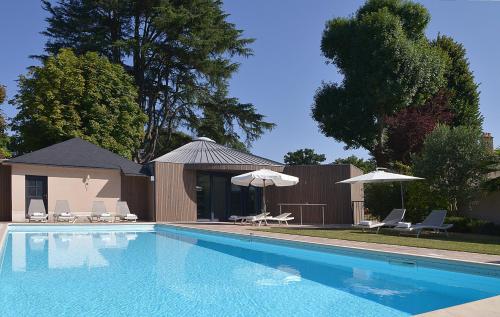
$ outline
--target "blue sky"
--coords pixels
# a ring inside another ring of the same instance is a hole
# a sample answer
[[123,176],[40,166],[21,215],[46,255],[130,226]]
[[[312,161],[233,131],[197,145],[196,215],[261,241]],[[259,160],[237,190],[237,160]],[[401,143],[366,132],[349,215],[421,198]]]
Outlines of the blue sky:
[[[332,65],[326,65],[319,48],[322,31],[327,20],[339,16],[349,16],[365,1],[354,0],[226,0],[224,6],[232,22],[245,31],[245,36],[255,38],[256,42],[252,45],[255,55],[247,59],[242,59],[240,71],[231,79],[231,93],[242,101],[254,103],[260,112],[266,115],[268,120],[277,124],[276,128],[254,143],[252,150],[255,154],[281,161],[286,152],[308,147],[327,155],[328,163],[338,157],[345,157],[351,154],[367,157],[366,150],[343,151],[343,145],[330,138],[326,138],[318,131],[316,123],[310,118],[310,109],[314,93],[322,81],[338,81],[340,77]],[[481,110],[484,116],[484,130],[494,134],[495,146],[499,146],[500,134],[500,89],[498,77],[500,73],[500,1],[429,0],[420,2],[429,9],[432,19],[427,31],[429,37],[434,38],[439,32],[450,36],[464,44],[476,80],[480,85]],[[41,53],[43,49],[44,37],[38,33],[45,28],[45,14],[37,0],[0,0],[0,84],[6,85],[9,99],[15,94],[17,75],[27,72],[25,68],[36,63],[29,55]],[[0,108],[10,117],[16,113],[12,106],[4,104]]]

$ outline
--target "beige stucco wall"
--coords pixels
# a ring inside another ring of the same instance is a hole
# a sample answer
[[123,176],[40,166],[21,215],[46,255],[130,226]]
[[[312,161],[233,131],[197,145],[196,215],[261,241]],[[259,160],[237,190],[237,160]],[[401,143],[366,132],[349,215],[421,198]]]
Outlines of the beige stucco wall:
[[476,203],[472,205],[472,210],[469,212],[469,216],[475,218],[500,224],[500,191],[489,193],[484,193]]
[[[72,213],[89,216],[93,201],[98,200],[104,201],[108,211],[114,213],[116,208],[116,203],[121,197],[121,175],[119,170],[76,168],[72,168],[18,164],[12,164],[12,222],[25,221],[25,213],[27,209],[25,205],[25,176],[29,175],[48,176],[48,213],[52,216],[55,206],[56,200],[68,200]],[[89,177],[88,186],[84,183],[88,174]]]

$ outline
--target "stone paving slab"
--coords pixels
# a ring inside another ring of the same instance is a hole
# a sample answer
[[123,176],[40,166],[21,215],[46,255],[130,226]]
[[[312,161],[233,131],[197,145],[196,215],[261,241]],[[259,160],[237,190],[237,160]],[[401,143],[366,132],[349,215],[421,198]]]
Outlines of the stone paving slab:
[[442,309],[433,311],[427,313],[416,315],[418,317],[496,317],[500,316],[500,296],[496,296],[485,299],[464,304]]

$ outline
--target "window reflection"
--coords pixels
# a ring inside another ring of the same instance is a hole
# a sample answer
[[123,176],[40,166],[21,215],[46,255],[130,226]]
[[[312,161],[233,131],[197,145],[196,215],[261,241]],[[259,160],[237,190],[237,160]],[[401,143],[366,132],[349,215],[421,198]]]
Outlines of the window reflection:
[[136,233],[114,232],[88,233],[67,233],[63,232],[55,233],[27,233],[13,232],[11,235],[11,259],[12,271],[17,272],[35,271],[38,269],[59,269],[83,267],[91,268],[108,267],[110,262],[106,259],[106,249],[127,249],[132,241],[136,240],[138,236]]

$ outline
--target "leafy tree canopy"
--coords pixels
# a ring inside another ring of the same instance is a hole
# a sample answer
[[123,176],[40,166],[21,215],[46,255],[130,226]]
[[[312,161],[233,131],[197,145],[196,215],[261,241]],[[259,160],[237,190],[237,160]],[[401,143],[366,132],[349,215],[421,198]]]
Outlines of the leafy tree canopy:
[[194,140],[191,136],[184,132],[176,131],[170,135],[170,140],[171,141],[167,142],[163,139],[166,138],[166,133],[161,130],[159,134],[158,146],[158,150],[159,156],[163,154],[167,153],[192,141]]
[[433,131],[437,124],[451,124],[454,117],[452,112],[449,108],[449,94],[443,91],[437,94],[430,99],[423,105],[419,107],[414,106],[408,107],[398,112],[394,115],[386,118],[387,126],[387,139],[388,155],[392,161],[398,161],[406,164],[410,164],[412,155],[420,152],[425,138],[429,133]]
[[481,129],[483,118],[480,112],[479,105],[479,86],[474,81],[474,77],[469,65],[463,45],[458,43],[451,38],[446,36],[439,35],[432,43],[432,45],[442,50],[448,56],[445,73],[446,89],[450,96],[450,107],[454,116],[452,124],[456,126],[462,125],[475,127]]
[[484,165],[487,173],[488,173],[486,181],[481,185],[482,189],[487,191],[492,192],[500,191],[500,148],[497,148],[492,154],[489,160],[486,160]]
[[5,101],[6,97],[6,91],[5,86],[1,85],[0,86],[0,104],[1,104]]
[[[264,121],[264,116],[255,111],[255,107],[251,104],[240,104],[236,98],[227,98],[225,93],[219,93],[214,96],[213,100],[203,104],[203,114],[190,124],[189,128],[199,136],[206,136],[221,144],[246,152],[252,141],[254,141],[267,130],[271,130],[276,125]],[[239,134],[244,133],[246,142],[241,142]]]
[[[43,0],[43,6],[49,14],[47,28],[44,33],[48,38],[45,49],[53,54],[63,47],[71,47],[78,53],[96,51],[106,56],[113,62],[122,64],[132,75],[138,88],[139,105],[148,118],[145,125],[145,134],[142,141],[143,155],[139,158],[144,162],[158,154],[158,147],[170,148],[175,133],[187,129],[195,130],[202,127],[205,131],[208,125],[214,134],[206,136],[217,138],[219,133],[225,134],[219,138],[230,144],[247,144],[256,139],[271,126],[258,114],[252,104],[240,104],[237,99],[229,97],[227,91],[228,80],[240,65],[232,59],[236,56],[248,56],[253,53],[248,46],[254,40],[242,37],[242,31],[226,20],[228,15],[222,10],[222,0],[179,0],[169,1],[155,0],[147,1],[133,0],[111,1],[87,0],[58,0],[56,4]],[[230,107],[222,112],[231,114],[232,120],[220,115],[220,110],[226,106]],[[243,138],[238,134],[235,130],[242,131]],[[219,108],[205,106],[217,104]],[[233,125],[242,124],[233,130]],[[159,145],[160,137],[164,144]]]
[[335,65],[343,76],[342,83],[324,83],[317,91],[312,108],[312,114],[324,134],[345,143],[347,148],[355,148],[362,147],[370,151],[381,166],[385,161],[385,141],[384,134],[386,126],[385,118],[410,105],[420,105],[444,85],[444,74],[447,56],[439,49],[430,45],[425,36],[424,31],[429,19],[429,13],[423,6],[408,1],[396,0],[371,0],[361,7],[356,15],[350,18],[336,18],[328,22],[323,34],[321,49],[328,61]]
[[468,204],[479,189],[481,184],[485,179],[486,172],[485,167],[485,162],[491,161],[491,153],[484,144],[481,131],[475,128],[462,126],[451,128],[445,125],[439,125],[425,139],[423,148],[420,155],[415,158],[414,163],[414,169],[415,175],[425,178],[430,185],[432,190],[441,196],[445,198],[449,206],[449,210],[456,211],[460,208],[468,208]]
[[323,154],[319,154],[315,153],[313,149],[306,148],[300,149],[293,152],[288,152],[284,157],[284,162],[288,165],[318,165],[326,160],[326,156]]
[[363,173],[368,173],[375,170],[377,166],[377,165],[374,159],[366,159],[360,158],[354,155],[344,158],[338,158],[332,163],[335,164],[351,164],[357,167],[363,171]]
[[137,103],[137,93],[132,79],[120,65],[110,63],[107,58],[100,56],[96,53],[87,53],[78,57],[70,49],[62,49],[57,56],[49,57],[44,61],[43,66],[31,68],[27,75],[19,77],[19,90],[11,102],[19,111],[12,121],[12,130],[15,134],[14,139],[14,149],[17,154],[33,151],[73,137],[80,137],[128,158],[138,149],[144,132],[143,127],[147,119]]
[[[3,114],[1,112],[0,114],[0,159],[9,158],[11,155],[10,149],[9,151],[8,146],[10,139],[6,132],[7,124]],[[1,104],[5,101],[6,97],[6,91],[5,86],[1,85],[0,86],[0,104]]]

